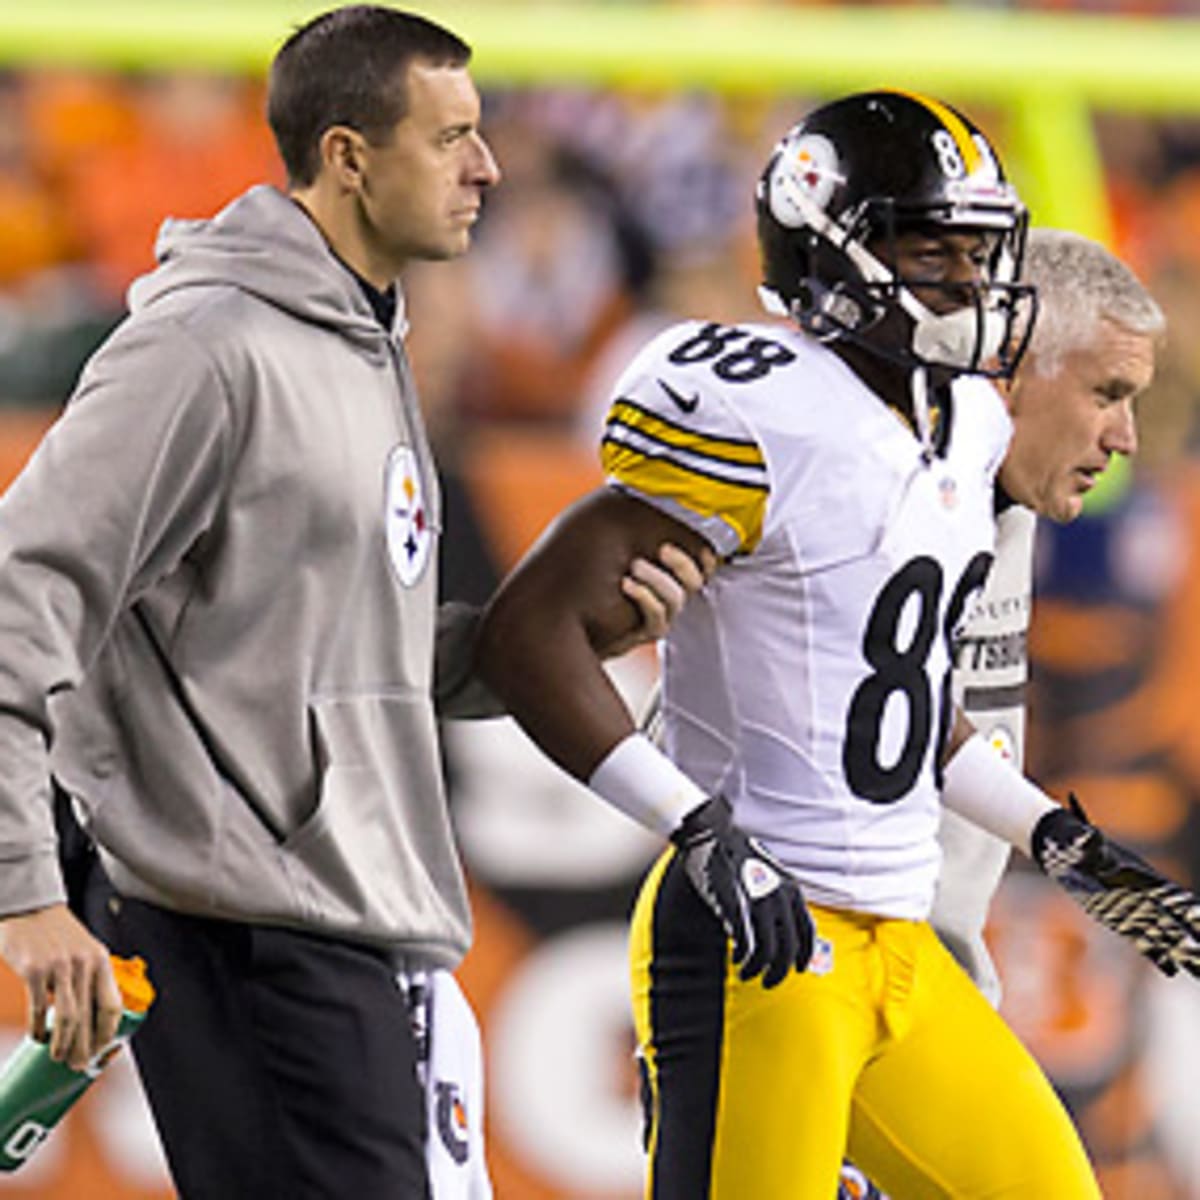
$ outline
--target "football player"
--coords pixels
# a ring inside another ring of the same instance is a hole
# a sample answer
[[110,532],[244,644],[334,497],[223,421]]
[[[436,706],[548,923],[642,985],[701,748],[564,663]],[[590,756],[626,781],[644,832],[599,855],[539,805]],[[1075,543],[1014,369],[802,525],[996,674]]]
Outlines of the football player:
[[[1011,376],[1031,321],[1031,289],[1017,282],[1027,217],[987,138],[953,108],[914,94],[872,91],[819,107],[786,136],[769,159],[757,192],[767,302],[793,324],[734,327],[687,321],[652,340],[619,379],[602,449],[610,484],[566,512],[502,587],[484,619],[479,649],[480,668],[527,730],[555,760],[607,800],[674,843],[650,871],[634,913],[631,949],[635,1013],[648,1106],[649,1196],[724,1199],[834,1196],[844,1149],[885,1188],[900,1195],[1099,1197],[1079,1136],[1036,1063],[948,954],[926,921],[937,875],[940,799],[1031,853],[1107,923],[1129,934],[1166,969],[1198,966],[1192,895],[1170,885],[1022,778],[955,714],[949,695],[952,641],[992,561],[994,478],[1010,437],[1009,415],[986,375]],[[609,601],[621,564],[664,541],[720,554],[723,566],[671,629],[664,655],[664,755],[640,734],[593,650],[629,619]]]

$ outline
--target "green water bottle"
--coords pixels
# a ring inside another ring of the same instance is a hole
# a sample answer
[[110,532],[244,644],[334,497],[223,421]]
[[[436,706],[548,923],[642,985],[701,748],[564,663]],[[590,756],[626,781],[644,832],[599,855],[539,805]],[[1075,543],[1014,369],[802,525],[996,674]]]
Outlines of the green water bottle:
[[96,1053],[85,1067],[78,1071],[50,1057],[48,1045],[26,1035],[0,1069],[0,1171],[13,1172],[29,1159],[66,1112],[89,1087],[142,1022],[155,995],[141,958],[124,959],[113,956],[112,964],[122,999],[123,1013],[114,1039]]

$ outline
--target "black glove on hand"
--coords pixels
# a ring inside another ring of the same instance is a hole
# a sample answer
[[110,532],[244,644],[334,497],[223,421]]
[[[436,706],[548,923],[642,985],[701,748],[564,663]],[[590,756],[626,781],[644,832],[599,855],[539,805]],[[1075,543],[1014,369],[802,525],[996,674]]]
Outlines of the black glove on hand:
[[681,853],[689,881],[720,920],[733,943],[733,959],[744,982],[762,973],[764,987],[771,988],[782,982],[793,966],[803,971],[813,952],[815,930],[799,885],[768,851],[733,825],[730,805],[724,797],[718,795],[687,814],[671,839]]
[[1128,939],[1166,975],[1175,975],[1181,966],[1195,976],[1200,976],[1200,897],[1167,879],[1137,855],[1107,838],[1100,829],[1090,824],[1075,795],[1069,795],[1070,808],[1051,811],[1040,818],[1032,833],[1032,855],[1037,864],[1069,893],[1095,920]]

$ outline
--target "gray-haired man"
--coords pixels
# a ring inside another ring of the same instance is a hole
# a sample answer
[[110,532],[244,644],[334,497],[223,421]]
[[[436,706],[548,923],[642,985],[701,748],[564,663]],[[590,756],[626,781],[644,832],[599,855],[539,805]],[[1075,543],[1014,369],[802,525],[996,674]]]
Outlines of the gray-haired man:
[[[1009,407],[1015,424],[1011,444],[998,476],[996,557],[985,589],[957,645],[954,675],[955,695],[967,716],[996,749],[1020,767],[1024,754],[1025,691],[1028,675],[1026,642],[1031,610],[1033,542],[1037,515],[1065,523],[1079,517],[1085,496],[1114,455],[1133,455],[1137,446],[1134,402],[1152,382],[1156,350],[1166,327],[1162,309],[1128,267],[1097,242],[1067,231],[1037,228],[1029,236],[1023,276],[1038,289],[1039,311],[1029,350],[1009,388]],[[944,942],[994,1004],[1000,1003],[1000,981],[982,936],[988,907],[1008,861],[1009,846],[945,808],[940,829],[944,860],[931,921]]]

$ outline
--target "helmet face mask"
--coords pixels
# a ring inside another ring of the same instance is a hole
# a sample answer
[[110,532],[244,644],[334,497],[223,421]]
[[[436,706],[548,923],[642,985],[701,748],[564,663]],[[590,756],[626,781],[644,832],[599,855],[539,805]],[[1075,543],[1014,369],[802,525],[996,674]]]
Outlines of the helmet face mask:
[[[780,141],[760,179],[757,198],[759,236],[765,279],[760,293],[768,310],[793,317],[809,334],[823,341],[847,340],[903,367],[935,366],[949,372],[1009,376],[1016,367],[1032,326],[1033,288],[1017,283],[1028,216],[985,137],[963,117],[938,102],[895,91],[853,95],[817,110]],[[958,235],[983,236],[986,256],[977,281],[922,279],[895,271],[906,236],[914,233],[932,239]]]

